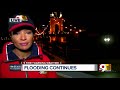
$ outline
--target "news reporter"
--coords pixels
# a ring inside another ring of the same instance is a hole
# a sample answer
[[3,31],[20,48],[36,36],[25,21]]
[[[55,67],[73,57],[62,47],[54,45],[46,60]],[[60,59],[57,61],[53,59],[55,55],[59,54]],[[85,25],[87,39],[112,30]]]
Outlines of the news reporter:
[[24,62],[50,62],[50,59],[42,52],[41,48],[34,40],[35,26],[33,22],[28,16],[22,15],[15,15],[16,18],[21,18],[22,21],[9,21],[9,28],[8,30],[11,38],[11,42],[8,42],[4,44],[2,52],[0,55],[0,78],[57,78],[57,76],[56,72],[51,72],[51,71],[43,73],[41,73],[37,71],[26,72],[22,71],[14,71],[10,70],[10,66],[11,64],[14,65],[22,64]]

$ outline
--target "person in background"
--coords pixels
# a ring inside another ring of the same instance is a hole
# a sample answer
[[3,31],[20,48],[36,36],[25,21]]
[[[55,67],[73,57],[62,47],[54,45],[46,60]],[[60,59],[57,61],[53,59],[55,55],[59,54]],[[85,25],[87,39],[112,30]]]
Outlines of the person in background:
[[30,18],[29,16],[25,15],[16,15],[12,18],[18,18],[16,19],[17,20],[9,19],[9,26],[8,31],[10,35],[11,39],[11,42],[9,42],[5,43],[2,49],[2,53],[0,55],[0,78],[57,78],[57,75],[55,71],[47,71],[49,72],[41,71],[29,71],[13,70],[12,66],[9,65],[18,65],[18,66],[25,62],[50,62],[50,59],[43,53],[41,48],[34,40],[35,28],[36,28],[33,22]]

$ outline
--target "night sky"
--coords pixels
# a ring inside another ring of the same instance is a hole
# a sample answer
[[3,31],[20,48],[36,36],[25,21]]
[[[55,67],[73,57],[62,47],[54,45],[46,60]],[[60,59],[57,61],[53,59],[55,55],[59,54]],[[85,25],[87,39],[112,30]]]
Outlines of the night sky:
[[[77,2],[74,3],[76,4],[72,6],[70,3],[71,2],[64,3],[66,2],[62,2],[60,3],[56,1],[57,2],[53,2],[55,3],[49,1],[39,2],[35,0],[18,0],[14,1],[14,4],[9,4],[11,5],[5,8],[0,8],[0,11],[5,13],[1,13],[0,16],[1,18],[0,23],[1,23],[0,27],[3,29],[7,30],[7,21],[8,17],[9,17],[15,14],[27,14],[33,19],[34,23],[39,25],[40,24],[44,24],[48,23],[50,13],[53,11],[61,11],[63,13],[63,17],[68,21],[72,23],[77,26],[84,26],[88,28],[88,31],[93,32],[105,32],[103,31],[110,32],[119,32],[119,26],[120,16],[119,12],[114,12],[100,11],[94,10],[94,13],[93,11],[85,10],[84,9],[85,6],[81,3],[77,4]],[[88,6],[87,10],[89,8]]]

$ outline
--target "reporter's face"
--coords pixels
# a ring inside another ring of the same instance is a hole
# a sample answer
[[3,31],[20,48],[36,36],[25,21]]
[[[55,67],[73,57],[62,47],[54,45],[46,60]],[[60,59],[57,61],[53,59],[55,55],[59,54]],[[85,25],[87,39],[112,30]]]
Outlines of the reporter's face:
[[16,47],[17,48],[21,50],[28,50],[31,46],[33,42],[33,38],[34,36],[32,30],[26,29],[22,29],[22,30],[15,32],[17,31],[11,32],[11,39],[14,44]]

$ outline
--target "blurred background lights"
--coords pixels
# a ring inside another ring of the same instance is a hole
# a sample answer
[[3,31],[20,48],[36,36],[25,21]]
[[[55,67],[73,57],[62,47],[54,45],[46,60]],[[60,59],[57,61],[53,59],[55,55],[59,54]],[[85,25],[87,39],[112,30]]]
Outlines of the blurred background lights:
[[112,35],[103,35],[101,39],[103,44],[112,44],[114,41],[114,39]]
[[110,42],[111,39],[108,37],[109,38],[104,38],[105,43],[106,42]]

